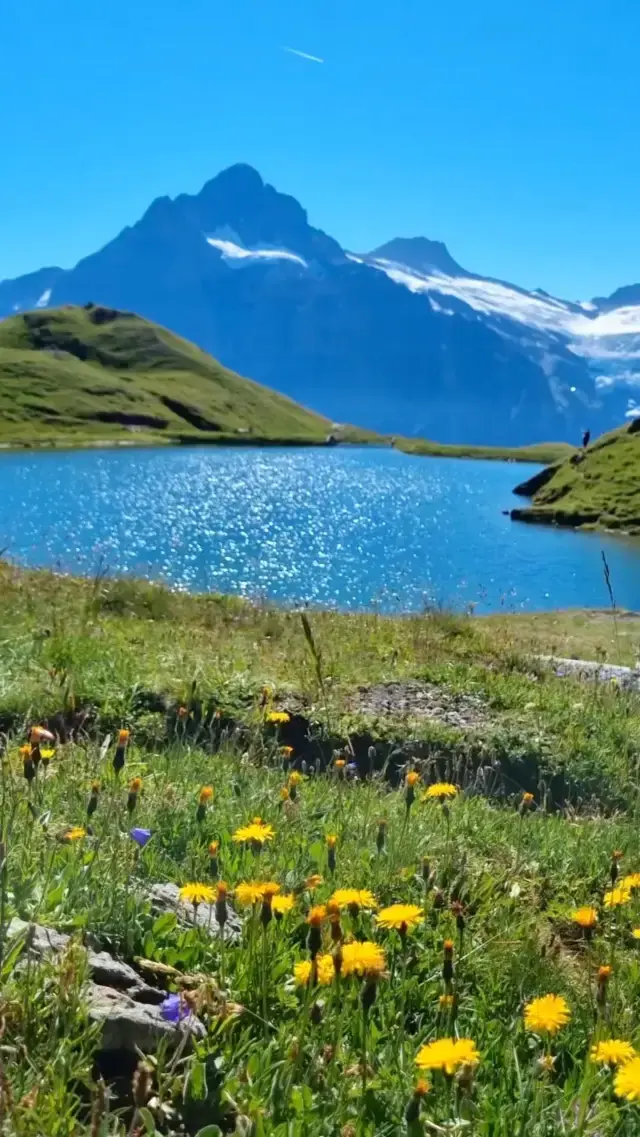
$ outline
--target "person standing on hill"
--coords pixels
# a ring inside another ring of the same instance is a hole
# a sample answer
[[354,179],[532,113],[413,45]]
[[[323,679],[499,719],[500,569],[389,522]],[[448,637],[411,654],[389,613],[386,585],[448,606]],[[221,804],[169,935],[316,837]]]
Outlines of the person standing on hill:
[[589,445],[591,434],[589,429],[584,431],[582,439],[582,446],[585,450]]

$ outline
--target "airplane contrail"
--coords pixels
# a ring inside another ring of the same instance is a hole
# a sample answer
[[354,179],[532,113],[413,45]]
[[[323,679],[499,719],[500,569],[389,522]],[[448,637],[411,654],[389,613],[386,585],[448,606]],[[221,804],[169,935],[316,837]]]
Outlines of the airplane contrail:
[[312,55],[296,49],[284,46],[282,50],[306,60],[322,64],[325,62],[322,58]]

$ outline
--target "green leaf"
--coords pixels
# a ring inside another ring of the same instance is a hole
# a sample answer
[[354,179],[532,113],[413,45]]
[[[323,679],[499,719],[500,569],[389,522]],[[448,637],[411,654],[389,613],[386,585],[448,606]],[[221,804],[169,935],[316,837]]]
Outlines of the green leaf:
[[204,1062],[195,1062],[192,1067],[190,1078],[190,1090],[192,1097],[203,1100],[207,1097],[207,1085],[206,1066]]
[[150,1111],[145,1106],[138,1109],[138,1116],[144,1124],[145,1129],[145,1133],[153,1135],[157,1132],[154,1118]]
[[159,937],[173,930],[178,922],[175,913],[167,912],[159,916],[155,921],[152,929],[154,937]]
[[222,1137],[222,1131],[217,1125],[213,1124],[200,1129],[196,1134],[195,1137]]
[[45,901],[45,909],[56,908],[62,901],[65,891],[65,882],[63,881],[49,891],[46,896]]
[[1,976],[3,981],[7,979],[11,975],[16,964],[24,948],[27,936],[28,929],[25,928],[24,932],[20,932],[13,942],[3,961]]

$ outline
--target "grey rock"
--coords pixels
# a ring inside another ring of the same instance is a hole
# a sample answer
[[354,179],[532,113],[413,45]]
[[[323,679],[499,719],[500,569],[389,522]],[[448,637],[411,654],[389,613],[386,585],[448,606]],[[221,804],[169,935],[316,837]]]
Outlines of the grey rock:
[[110,987],[128,989],[126,988],[138,987],[142,985],[140,977],[129,965],[116,959],[105,951],[88,951],[88,964],[93,979],[98,984]]
[[557,676],[562,678],[570,676],[603,684],[615,682],[624,690],[640,691],[640,669],[585,660],[561,658],[543,655],[537,657],[539,661],[551,667]]
[[[148,894],[154,910],[161,913],[170,911],[175,913],[182,922],[193,925],[194,921],[194,910],[192,905],[181,902],[179,894],[179,888],[170,882],[152,886]],[[195,923],[213,937],[219,937],[222,933],[216,917],[215,905],[202,904],[197,907],[195,914]],[[224,939],[233,942],[239,939],[242,929],[242,922],[228,902],[228,919],[224,929]]]
[[135,1002],[151,1005],[159,1005],[167,998],[167,992],[147,985],[143,985],[135,988],[130,988],[127,992]]
[[[25,948],[38,958],[45,958],[61,954],[67,947],[71,937],[52,928],[36,924],[29,924],[15,917],[9,924],[8,933],[10,939],[26,933]],[[87,953],[88,966],[92,977],[96,983],[106,986],[126,989],[145,986],[140,977],[128,964],[118,960],[105,951],[96,951],[89,949]]]
[[194,1016],[177,1025],[165,1021],[158,1006],[137,1002],[127,993],[93,983],[89,991],[89,1015],[92,1022],[101,1024],[102,1032],[101,1048],[108,1051],[121,1050],[153,1053],[164,1039],[175,1047],[186,1042],[192,1037],[203,1038],[206,1032],[203,1025]]
[[11,920],[7,930],[9,940],[25,935],[25,948],[39,958],[60,954],[66,949],[70,939],[68,935],[59,932],[52,928],[36,924],[30,924],[16,917]]
[[403,718],[439,721],[462,730],[478,729],[486,725],[489,715],[487,706],[478,695],[457,693],[431,683],[410,680],[405,682],[396,681],[358,688],[348,699],[348,707],[356,712],[378,718]]

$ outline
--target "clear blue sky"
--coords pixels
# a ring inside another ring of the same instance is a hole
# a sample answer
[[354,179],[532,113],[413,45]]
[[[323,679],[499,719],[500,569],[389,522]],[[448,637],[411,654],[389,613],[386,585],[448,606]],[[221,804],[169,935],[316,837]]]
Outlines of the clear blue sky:
[[[2,140],[0,167],[0,279],[55,263],[70,266],[136,220],[156,195],[194,192],[225,165],[244,160],[307,207],[310,219],[352,249],[364,251],[398,234],[441,238],[464,266],[569,297],[585,298],[640,279],[640,5],[637,0],[155,0],[1,0],[0,85]],[[285,45],[323,58],[322,65],[284,52]]]

